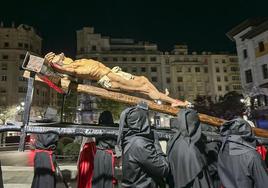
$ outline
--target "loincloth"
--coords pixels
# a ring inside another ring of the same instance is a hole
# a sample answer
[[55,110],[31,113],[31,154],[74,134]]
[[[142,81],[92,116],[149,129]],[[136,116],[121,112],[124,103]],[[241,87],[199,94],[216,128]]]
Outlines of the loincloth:
[[[122,69],[118,66],[117,66],[113,68],[112,67],[111,72],[112,72],[117,75],[121,77],[126,80],[130,80],[135,78],[134,77],[132,74],[122,71]],[[102,76],[100,80],[99,79],[98,84],[102,86],[103,88],[107,88],[108,89],[112,87],[112,84],[110,79],[107,75],[103,75],[105,76]]]

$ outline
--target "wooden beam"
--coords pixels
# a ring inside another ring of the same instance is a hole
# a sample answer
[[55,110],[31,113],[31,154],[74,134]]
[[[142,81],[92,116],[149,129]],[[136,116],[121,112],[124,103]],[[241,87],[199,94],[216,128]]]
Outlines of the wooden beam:
[[[173,115],[175,116],[180,110],[179,108],[172,107],[169,105],[164,105],[162,104],[160,105],[150,100],[148,100],[137,97],[132,96],[125,94],[112,91],[109,91],[105,89],[89,85],[76,84],[72,83],[71,82],[70,87],[71,89],[76,91],[80,93],[83,93],[96,96],[102,98],[111,100],[131,105],[135,105],[140,102],[143,101],[147,103],[150,109],[163,113]],[[199,113],[199,117],[201,122],[214,126],[218,127],[222,125],[225,121],[226,120],[222,119],[204,114]],[[257,128],[253,128],[253,130],[256,136],[261,137],[268,138],[268,131],[263,129]]]

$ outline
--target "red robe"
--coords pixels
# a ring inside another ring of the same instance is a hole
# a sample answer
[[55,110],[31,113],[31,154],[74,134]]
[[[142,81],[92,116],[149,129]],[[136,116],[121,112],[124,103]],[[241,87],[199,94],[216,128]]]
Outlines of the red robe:
[[78,165],[78,173],[77,188],[92,188],[92,181],[94,165],[94,158],[96,151],[96,147],[95,142],[87,142],[89,143],[85,143],[81,152],[80,151],[80,155]]

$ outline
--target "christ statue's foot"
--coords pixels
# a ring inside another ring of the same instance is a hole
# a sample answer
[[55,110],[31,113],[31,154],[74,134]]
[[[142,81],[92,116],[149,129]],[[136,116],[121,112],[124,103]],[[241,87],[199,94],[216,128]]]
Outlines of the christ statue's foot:
[[188,107],[192,104],[190,102],[186,101],[182,102],[184,101],[176,100],[176,102],[171,104],[172,107]]
[[165,91],[165,95],[168,96],[169,95],[169,91],[166,87]]

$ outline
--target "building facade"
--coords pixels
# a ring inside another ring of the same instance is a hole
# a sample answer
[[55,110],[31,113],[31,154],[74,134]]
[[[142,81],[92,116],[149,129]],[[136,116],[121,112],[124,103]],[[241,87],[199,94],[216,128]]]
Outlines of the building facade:
[[125,71],[133,74],[146,76],[160,91],[164,91],[166,87],[169,91],[171,96],[175,98],[184,99],[193,102],[198,95],[204,95],[211,96],[214,101],[218,100],[220,96],[225,96],[223,95],[230,91],[234,91],[241,92],[241,86],[240,81],[238,60],[235,55],[226,54],[213,54],[209,52],[203,52],[199,54],[195,52],[189,53],[187,45],[175,45],[173,50],[170,52],[163,52],[159,51],[157,45],[147,42],[137,42],[132,39],[120,39],[101,36],[101,34],[95,33],[93,27],[85,27],[82,29],[77,31],[77,59],[84,58],[91,58],[99,61],[111,68],[115,66],[119,66]]
[[[21,24],[17,28],[13,23],[11,27],[4,27],[3,23],[1,23],[0,28],[0,106],[8,106],[17,105],[24,102],[27,90],[27,79],[23,77],[24,70],[21,69],[21,66],[27,51],[35,55],[41,55],[42,39],[36,32],[33,27],[26,25]],[[33,100],[33,106],[43,107],[48,105],[53,106],[57,105],[57,95],[54,91],[44,84],[39,82],[35,82],[35,88]]]
[[252,103],[256,103],[257,108],[261,110],[267,109],[268,105],[268,56],[268,18],[258,18],[256,19],[248,19],[236,26],[230,31],[226,34],[230,39],[236,43],[237,52],[239,60],[240,71],[241,81],[243,89],[243,93],[251,97]]

